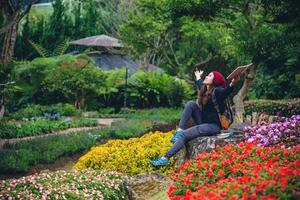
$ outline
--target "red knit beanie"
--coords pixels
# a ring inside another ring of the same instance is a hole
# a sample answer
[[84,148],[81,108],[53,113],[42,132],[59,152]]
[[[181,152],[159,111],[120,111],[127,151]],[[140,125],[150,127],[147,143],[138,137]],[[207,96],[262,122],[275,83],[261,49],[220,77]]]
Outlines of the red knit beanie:
[[213,78],[213,83],[215,87],[221,86],[225,88],[226,87],[226,83],[225,79],[221,73],[217,71],[213,71],[214,79]]

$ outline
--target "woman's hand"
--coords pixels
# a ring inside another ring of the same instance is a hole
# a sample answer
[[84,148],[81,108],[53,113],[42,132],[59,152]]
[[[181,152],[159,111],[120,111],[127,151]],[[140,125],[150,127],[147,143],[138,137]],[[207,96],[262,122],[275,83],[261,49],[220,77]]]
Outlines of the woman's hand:
[[230,86],[235,86],[239,80],[241,75],[236,75],[238,76],[233,77],[232,82],[231,80]]
[[202,70],[198,71],[200,70],[196,70],[194,73],[196,78],[196,81],[200,79],[201,79],[201,77],[204,71]]

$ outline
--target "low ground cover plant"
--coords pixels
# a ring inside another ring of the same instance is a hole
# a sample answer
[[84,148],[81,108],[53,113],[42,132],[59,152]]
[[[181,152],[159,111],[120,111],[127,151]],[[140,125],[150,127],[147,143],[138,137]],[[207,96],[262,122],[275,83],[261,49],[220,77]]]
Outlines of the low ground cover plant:
[[99,200],[113,199],[117,200],[121,199],[125,199],[125,188],[124,181],[125,177],[120,173],[109,171],[85,170],[81,171],[74,170],[70,171],[64,171],[60,170],[55,172],[44,171],[42,173],[20,178],[21,179],[0,180],[0,199],[72,199],[76,199],[80,200],[89,199],[101,199]]
[[54,135],[46,137],[41,137],[30,140],[22,141],[18,142],[14,144],[5,144],[1,150],[0,148],[0,173],[7,173],[26,172],[29,167],[41,163],[49,163],[53,162],[60,157],[66,155],[72,155],[78,152],[89,149],[91,147],[96,144],[97,141],[107,138],[108,136],[98,130],[92,130],[94,131],[74,133],[69,135]]
[[173,184],[168,191],[168,195],[172,200],[189,199],[295,199],[299,198],[300,178],[300,145],[294,146],[288,149],[277,145],[272,147],[260,147],[255,143],[244,142],[237,145],[232,144],[222,147],[218,147],[210,153],[200,153],[195,160],[187,161],[183,166],[179,167],[178,173],[173,175]]
[[155,132],[150,132],[146,134],[139,138],[131,138],[127,140],[111,140],[105,144],[97,147],[93,147],[90,152],[81,157],[74,167],[76,169],[82,170],[85,169],[109,169],[114,171],[118,171],[130,175],[134,175],[140,173],[154,171],[158,171],[166,173],[174,168],[174,163],[172,160],[167,167],[163,168],[155,168],[150,164],[150,160],[161,155],[167,151],[172,145],[170,141],[169,141],[174,131],[164,133],[157,131]]
[[81,127],[86,126],[97,126],[98,124],[97,120],[93,119],[84,118],[80,118],[69,121],[53,120],[49,120],[44,118],[40,118],[35,120],[25,122],[21,124],[5,123],[0,123],[0,138],[20,138],[24,137],[29,136],[39,135],[69,128]]
[[290,118],[278,117],[273,118],[273,122],[269,123],[264,121],[259,121],[256,126],[250,126],[244,127],[243,131],[244,131],[246,138],[248,142],[258,142],[259,145],[266,146],[279,145],[288,146],[292,146],[300,143],[300,115],[294,115]]

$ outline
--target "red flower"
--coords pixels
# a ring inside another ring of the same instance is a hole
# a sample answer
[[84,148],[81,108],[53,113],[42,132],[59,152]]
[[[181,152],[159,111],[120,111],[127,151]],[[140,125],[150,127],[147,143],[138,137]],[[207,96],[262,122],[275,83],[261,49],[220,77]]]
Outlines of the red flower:
[[209,191],[207,195],[209,199],[212,199],[216,197],[216,194],[215,193],[210,191],[210,193]]
[[300,176],[300,169],[297,169],[293,170],[293,175],[296,176]]
[[253,194],[251,194],[250,198],[254,200],[258,199],[257,198],[257,196],[254,192]]
[[209,177],[207,178],[214,176],[215,175],[211,169],[209,169],[208,174],[207,172],[206,177]]
[[238,196],[237,195],[233,195],[230,199],[231,200],[238,200]]
[[283,157],[284,155],[285,157],[289,155],[289,151],[285,149],[283,153]]
[[248,194],[247,193],[243,193],[242,199],[244,200],[248,200]]
[[255,153],[259,155],[260,153],[261,155],[261,151],[262,152],[260,148],[259,148],[257,149],[256,149]]
[[281,178],[280,181],[281,185],[281,189],[285,189],[285,188],[287,185],[288,184],[288,180],[285,178]]
[[[171,196],[174,192],[187,191],[176,196],[178,200],[190,199],[205,200],[209,199],[214,200],[225,198],[230,199],[273,199],[282,194],[284,195],[296,186],[300,182],[297,178],[300,174],[300,162],[296,148],[300,150],[299,146],[291,147],[291,149],[283,149],[279,146],[264,148],[244,142],[237,145],[227,145],[209,153],[202,153],[196,158],[202,158],[195,161],[192,160],[182,167],[184,170],[175,175],[173,188],[168,188]],[[187,190],[192,190],[191,185],[196,188],[196,192],[190,192]],[[278,187],[282,187],[282,191],[272,191]],[[177,188],[173,189],[175,185]]]
[[286,167],[282,167],[284,168],[280,168],[280,174],[283,176],[287,176],[291,174],[291,171]]
[[188,174],[188,178],[191,179],[195,176],[194,175],[193,172],[189,172]]
[[226,174],[225,173],[222,169],[218,171],[218,175],[221,177],[222,177]]
[[226,191],[222,190],[221,191],[220,189],[219,194],[221,197],[226,197],[227,193]]
[[184,184],[188,186],[192,183],[190,181],[186,176],[184,179]]
[[175,185],[171,185],[169,188],[167,193],[169,197],[172,196],[173,192],[176,188],[176,186]]
[[190,189],[187,189],[186,192],[184,200],[190,200],[190,199],[192,195],[192,193]]

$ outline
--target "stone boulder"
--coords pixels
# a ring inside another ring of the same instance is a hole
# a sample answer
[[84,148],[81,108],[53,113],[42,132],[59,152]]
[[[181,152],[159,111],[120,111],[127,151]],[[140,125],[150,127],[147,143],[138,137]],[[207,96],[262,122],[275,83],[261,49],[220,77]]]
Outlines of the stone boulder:
[[149,172],[151,173],[146,173],[138,174],[134,176],[130,177],[125,181],[128,199],[133,200],[148,200],[152,197],[163,191],[164,191],[165,195],[166,195],[168,187],[171,185],[171,180],[163,175],[163,174],[155,172]]
[[228,144],[232,144],[232,143],[236,144],[245,140],[245,138],[241,130],[243,126],[235,126],[237,127],[233,127],[227,131],[225,132],[232,132],[233,136],[225,138],[222,138],[218,135],[213,136],[199,137],[192,140],[187,143],[174,157],[176,164],[176,166],[180,166],[184,164],[186,159],[195,159],[198,154],[205,151],[205,152],[209,152],[214,149],[218,146],[222,146]]

